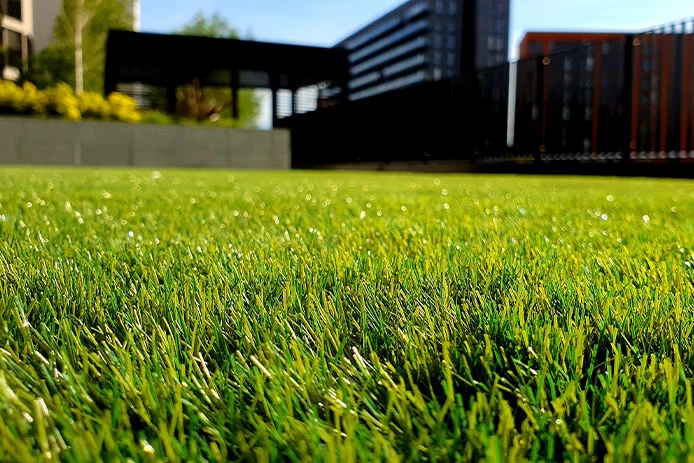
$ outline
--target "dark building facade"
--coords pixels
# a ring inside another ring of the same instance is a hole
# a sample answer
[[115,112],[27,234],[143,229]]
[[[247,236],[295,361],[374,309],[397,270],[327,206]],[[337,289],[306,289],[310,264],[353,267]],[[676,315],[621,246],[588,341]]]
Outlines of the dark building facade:
[[410,0],[342,41],[337,46],[348,50],[350,76],[348,87],[349,100],[359,100],[426,81],[435,81],[460,75],[467,71],[495,66],[507,62],[508,54],[510,5],[508,0]]

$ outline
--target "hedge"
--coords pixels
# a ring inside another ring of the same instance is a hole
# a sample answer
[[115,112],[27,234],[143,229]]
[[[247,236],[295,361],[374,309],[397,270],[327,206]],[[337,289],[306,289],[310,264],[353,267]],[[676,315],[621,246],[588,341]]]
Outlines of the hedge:
[[112,93],[106,98],[97,93],[87,92],[76,95],[71,87],[66,84],[61,84],[43,91],[39,90],[32,83],[26,83],[21,87],[12,82],[6,81],[0,81],[0,114],[43,116],[50,116],[73,120],[89,119],[100,120],[112,120],[129,123],[139,123],[142,119],[142,114],[138,111],[136,100],[129,96],[118,93]]

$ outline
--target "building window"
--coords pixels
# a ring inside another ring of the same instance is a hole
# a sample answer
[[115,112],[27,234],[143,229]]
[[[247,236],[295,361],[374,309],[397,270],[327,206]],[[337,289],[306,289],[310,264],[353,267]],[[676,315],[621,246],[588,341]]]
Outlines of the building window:
[[400,18],[391,18],[376,26],[375,26],[370,30],[352,39],[345,44],[346,48],[352,50],[362,46],[376,38],[394,29],[400,25]]
[[456,15],[457,13],[457,0],[450,0],[449,3],[449,14],[452,15]]
[[6,15],[15,19],[22,20],[22,0],[7,0],[6,5]]
[[442,36],[441,34],[437,33],[434,36],[434,46],[436,49],[440,49],[443,47]]
[[448,38],[448,47],[450,50],[454,50],[456,47],[456,36],[454,35],[449,35]]
[[23,62],[22,45],[23,39],[22,35],[14,31],[9,31],[8,29],[7,34],[8,40],[6,45],[7,51],[8,61],[8,65],[12,67],[21,68]]
[[421,48],[428,47],[429,45],[429,40],[424,37],[420,37],[404,44],[391,49],[383,53],[352,67],[350,72],[354,77],[377,66],[384,64],[401,56],[408,54]]
[[496,41],[494,37],[490,36],[488,38],[487,50],[494,51],[496,48]]
[[441,66],[442,57],[441,52],[437,51],[434,54],[434,65],[438,67]]
[[426,20],[421,20],[416,22],[373,43],[360,49],[349,56],[349,61],[352,63],[356,62],[378,51],[394,44],[408,37],[427,29],[428,23]]
[[444,7],[443,0],[436,0],[435,12],[438,14],[443,14]]
[[456,63],[456,57],[455,53],[451,52],[449,52],[447,56],[448,61],[447,62],[447,63],[450,68],[454,68]]

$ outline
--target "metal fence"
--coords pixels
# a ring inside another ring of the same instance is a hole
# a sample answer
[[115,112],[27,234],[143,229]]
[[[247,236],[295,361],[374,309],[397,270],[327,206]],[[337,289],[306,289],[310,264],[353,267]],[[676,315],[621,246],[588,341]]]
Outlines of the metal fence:
[[[356,102],[345,102],[332,108],[290,118],[284,122],[293,132],[294,166],[363,162],[465,160],[481,165],[579,165],[608,164],[617,168],[644,163],[666,164],[675,170],[683,164],[694,167],[694,19],[673,25],[640,34],[626,34],[620,39],[580,46],[568,51],[535,57],[515,64],[515,98],[509,101],[510,67],[506,65],[479,71],[455,79],[427,83]],[[515,134],[511,147],[507,142],[510,133]],[[510,132],[508,121],[509,113],[514,116]]]
[[632,160],[657,159],[694,158],[694,20],[688,21],[634,37],[631,49],[634,62],[631,108],[632,113],[630,143]]
[[489,163],[510,161],[522,153],[539,162],[694,162],[694,19],[641,34],[627,35],[620,39],[517,62],[514,141],[513,148],[507,153],[486,152],[480,161]]

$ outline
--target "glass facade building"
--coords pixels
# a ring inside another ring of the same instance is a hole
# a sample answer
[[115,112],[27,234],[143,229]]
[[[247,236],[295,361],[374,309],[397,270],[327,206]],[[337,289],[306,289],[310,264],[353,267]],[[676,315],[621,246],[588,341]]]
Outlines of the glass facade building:
[[410,0],[355,33],[337,45],[348,50],[349,70],[348,93],[350,100],[357,100],[422,82],[454,77],[465,72],[506,63],[508,59],[510,0]]

